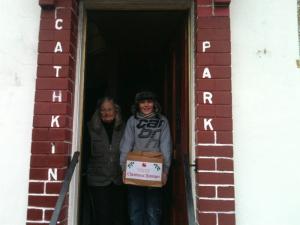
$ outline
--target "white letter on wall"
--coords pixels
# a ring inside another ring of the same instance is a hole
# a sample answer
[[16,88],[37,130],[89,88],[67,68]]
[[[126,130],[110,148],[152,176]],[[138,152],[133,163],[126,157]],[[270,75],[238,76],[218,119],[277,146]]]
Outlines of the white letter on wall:
[[52,102],[56,102],[56,98],[58,101],[58,102],[62,102],[62,91],[58,91],[58,93],[55,92],[57,91],[53,91],[52,96]]
[[56,150],[56,148],[55,144],[51,142],[51,153],[54,154],[55,154]]
[[53,67],[56,71],[56,75],[54,76],[59,77],[59,73],[62,68],[62,66],[53,66]]
[[204,118],[204,129],[207,130],[208,130],[209,127],[209,130],[214,130],[212,124],[211,125],[212,119],[208,119]]
[[209,104],[213,104],[212,98],[213,96],[214,95],[210,92],[203,92],[203,101],[205,105],[207,102],[207,100]]
[[207,49],[211,47],[211,45],[210,41],[205,41],[203,42],[202,43],[202,52],[206,52],[206,48]]
[[62,28],[63,19],[56,19],[55,24],[55,29],[58,30],[62,30],[63,26]]
[[60,116],[52,116],[51,123],[51,127],[54,127],[55,124],[55,127],[60,127],[59,122],[58,120]]
[[61,42],[58,41],[56,44],[54,51],[54,53],[61,52],[63,52],[63,50]]
[[211,79],[212,78],[211,75],[209,68],[205,67],[204,69],[202,78],[207,78]]
[[48,178],[49,182],[50,180],[54,180],[57,181],[57,168],[53,169],[49,168],[48,171]]

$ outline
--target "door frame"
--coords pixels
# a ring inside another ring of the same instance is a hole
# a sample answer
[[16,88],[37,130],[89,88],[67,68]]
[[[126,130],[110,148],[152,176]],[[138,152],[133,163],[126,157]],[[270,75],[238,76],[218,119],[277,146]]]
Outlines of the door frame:
[[176,10],[189,9],[193,1],[189,0],[163,0],[165,1],[159,0],[83,0],[86,9],[101,10],[156,10]]
[[[102,4],[98,4],[93,1],[88,0],[86,1],[80,1],[79,7],[77,53],[76,68],[75,89],[73,119],[72,154],[77,151],[81,152],[83,119],[84,90],[86,43],[87,17],[86,11],[90,9],[99,10],[154,10],[188,10],[188,73],[188,80],[189,124],[189,160],[191,165],[195,163],[195,115],[195,44],[195,8],[195,4],[193,0],[188,0],[190,5],[184,4],[173,4],[179,1],[170,0],[166,3],[160,4],[159,3],[147,4],[147,5],[131,3],[135,1],[128,1],[128,5],[127,3],[119,4],[113,3],[104,0]],[[68,224],[71,225],[78,225],[79,211],[80,178],[81,160],[80,159],[70,184],[69,197]],[[190,172],[191,175],[194,206],[196,202],[196,190],[195,173],[194,168],[191,167]],[[127,6],[124,8],[124,4]]]
[[[87,21],[86,11],[84,7],[83,2],[80,2],[79,8],[78,25],[78,32],[77,36],[78,38],[77,45],[76,68],[75,81],[74,94],[75,92],[74,99],[73,123],[72,146],[72,156],[76,151],[81,152],[83,135],[82,137],[83,120],[84,92],[85,71],[86,53],[86,43]],[[81,161],[79,158],[78,164],[73,174],[71,182],[69,187],[69,199],[68,222],[69,225],[78,225],[79,223],[78,219],[79,219],[80,190],[81,176]]]

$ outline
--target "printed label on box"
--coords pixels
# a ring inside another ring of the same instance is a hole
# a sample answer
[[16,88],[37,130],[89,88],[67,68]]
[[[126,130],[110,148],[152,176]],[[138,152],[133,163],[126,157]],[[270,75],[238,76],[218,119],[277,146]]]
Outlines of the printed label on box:
[[146,162],[137,161],[127,160],[126,169],[126,178],[129,179],[147,180],[150,181],[161,181],[162,169],[162,163]]

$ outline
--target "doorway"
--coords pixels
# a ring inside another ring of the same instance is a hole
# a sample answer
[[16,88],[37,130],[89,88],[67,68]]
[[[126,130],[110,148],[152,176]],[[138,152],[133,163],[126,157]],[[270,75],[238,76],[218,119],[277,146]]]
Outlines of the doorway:
[[97,100],[104,96],[113,96],[121,107],[124,121],[128,119],[135,94],[145,90],[155,92],[162,106],[163,112],[169,120],[173,141],[173,160],[167,185],[164,189],[165,199],[163,225],[186,225],[187,217],[185,199],[183,168],[181,157],[182,153],[189,153],[189,119],[188,92],[189,88],[188,81],[188,39],[187,24],[188,12],[183,10],[171,11],[109,11],[89,10],[87,14],[87,28],[85,74],[83,117],[83,140],[81,154],[81,168],[82,174],[80,204],[80,224],[89,224],[91,220],[91,209],[84,174],[89,152],[89,138],[86,124],[91,118],[95,110]]

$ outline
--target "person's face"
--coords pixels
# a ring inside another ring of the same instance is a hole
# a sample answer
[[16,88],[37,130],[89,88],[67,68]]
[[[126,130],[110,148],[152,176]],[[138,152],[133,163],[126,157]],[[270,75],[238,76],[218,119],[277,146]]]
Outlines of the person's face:
[[112,101],[104,101],[100,107],[100,116],[102,121],[106,123],[112,123],[116,116],[116,111],[114,105]]
[[139,108],[140,112],[144,114],[145,115],[147,115],[153,112],[154,110],[154,104],[153,100],[141,100],[143,101],[139,102]]

